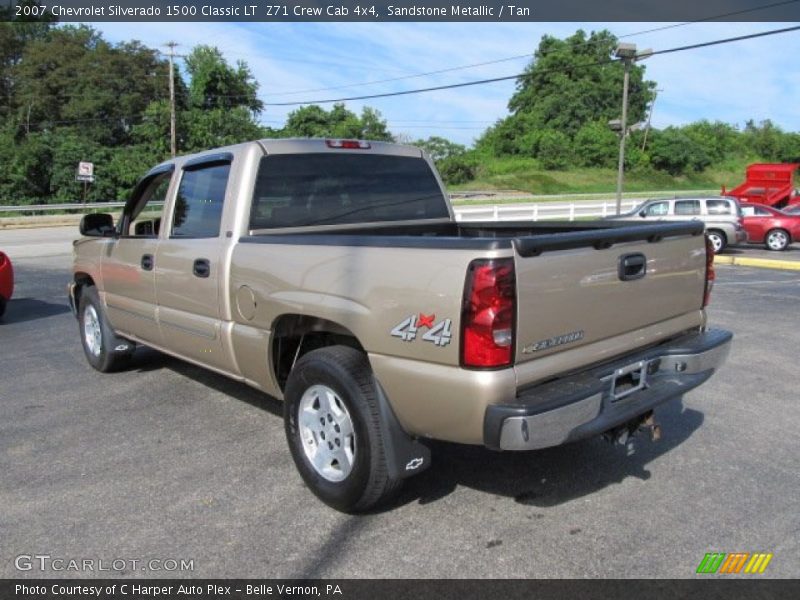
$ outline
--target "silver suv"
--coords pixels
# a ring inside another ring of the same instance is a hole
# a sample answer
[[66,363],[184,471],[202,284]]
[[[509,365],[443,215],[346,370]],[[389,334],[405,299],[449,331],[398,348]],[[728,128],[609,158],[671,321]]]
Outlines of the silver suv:
[[736,199],[731,197],[698,197],[694,198],[683,197],[667,199],[651,199],[644,202],[632,211],[613,218],[627,220],[656,220],[675,221],[697,219],[705,223],[707,233],[714,246],[715,253],[721,252],[729,244],[738,244],[746,241],[747,235],[743,227],[741,207]]

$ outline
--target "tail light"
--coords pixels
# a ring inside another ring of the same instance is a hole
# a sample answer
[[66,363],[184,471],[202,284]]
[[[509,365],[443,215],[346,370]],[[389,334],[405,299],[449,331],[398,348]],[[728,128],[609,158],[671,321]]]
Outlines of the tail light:
[[714,247],[708,236],[705,237],[706,251],[706,259],[705,282],[703,303],[703,307],[706,307],[710,301],[710,297],[714,281],[715,281],[714,258]]
[[4,266],[6,262],[6,255],[2,252],[0,252],[0,267]]
[[516,292],[514,265],[513,259],[474,260],[469,266],[465,288],[462,312],[461,360],[462,366],[474,368],[497,368],[511,365],[513,361],[514,345],[514,331]]

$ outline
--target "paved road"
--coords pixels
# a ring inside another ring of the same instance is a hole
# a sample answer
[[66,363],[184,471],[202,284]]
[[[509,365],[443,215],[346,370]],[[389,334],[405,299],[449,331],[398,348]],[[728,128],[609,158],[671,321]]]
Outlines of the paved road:
[[[192,576],[375,577],[690,577],[706,551],[774,552],[767,576],[800,576],[800,496],[796,350],[800,345],[796,314],[800,295],[800,275],[791,272],[719,267],[710,320],[737,333],[728,365],[708,384],[656,412],[665,434],[660,443],[639,442],[632,456],[598,439],[528,454],[498,454],[479,448],[437,444],[432,469],[410,482],[392,508],[365,516],[346,516],[326,508],[305,490],[285,447],[278,403],[244,386],[154,352],[140,349],[129,372],[102,376],[87,366],[62,292],[69,261],[68,254],[30,256],[24,244],[16,246],[18,289],[0,333],[0,577],[15,577],[14,557],[25,553],[80,559],[193,559]],[[125,573],[155,577],[164,573],[136,570]],[[15,248],[1,232],[0,247]]]

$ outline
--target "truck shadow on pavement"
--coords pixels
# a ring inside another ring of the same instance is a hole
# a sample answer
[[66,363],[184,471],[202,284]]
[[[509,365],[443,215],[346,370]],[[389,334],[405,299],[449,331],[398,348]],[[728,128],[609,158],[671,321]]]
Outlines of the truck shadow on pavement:
[[[544,508],[555,506],[592,494],[631,477],[646,481],[651,477],[647,464],[683,443],[703,424],[704,416],[702,412],[685,407],[681,399],[674,399],[657,408],[654,415],[664,431],[660,440],[653,443],[645,432],[633,438],[633,453],[626,447],[611,444],[598,437],[558,447],[528,452],[494,452],[483,447],[431,441],[432,466],[420,475],[407,480],[396,500],[371,512],[373,514],[391,511],[410,503],[428,504],[443,499],[462,486],[497,496],[514,498],[517,503]],[[132,369],[150,371],[167,368],[221,393],[266,411],[282,420],[283,408],[282,402],[244,384],[148,348],[138,348]]]
[[0,320],[0,325],[27,322],[62,314],[66,313],[70,311],[69,307],[65,304],[55,303],[48,302],[34,298],[12,298],[8,303],[5,314]]
[[662,439],[653,443],[646,433],[640,433],[633,440],[633,453],[629,455],[629,448],[607,442],[599,437],[558,447],[528,452],[494,452],[484,448],[437,442],[432,446],[433,464],[427,471],[408,481],[398,500],[398,505],[416,501],[423,504],[436,501],[450,494],[460,485],[495,495],[514,498],[517,503],[545,508],[565,503],[591,494],[631,477],[646,481],[652,476],[646,465],[681,444],[703,424],[704,416],[702,412],[684,407],[681,399],[675,399],[656,409],[656,419],[663,428]]

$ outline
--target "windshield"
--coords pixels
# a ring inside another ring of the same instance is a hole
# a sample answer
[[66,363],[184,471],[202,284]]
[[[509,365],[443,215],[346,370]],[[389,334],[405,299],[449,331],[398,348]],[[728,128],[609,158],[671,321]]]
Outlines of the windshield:
[[421,158],[374,154],[334,153],[272,155],[262,158],[255,188],[251,212],[250,228],[255,229],[429,219],[449,218],[446,201],[430,166]]

